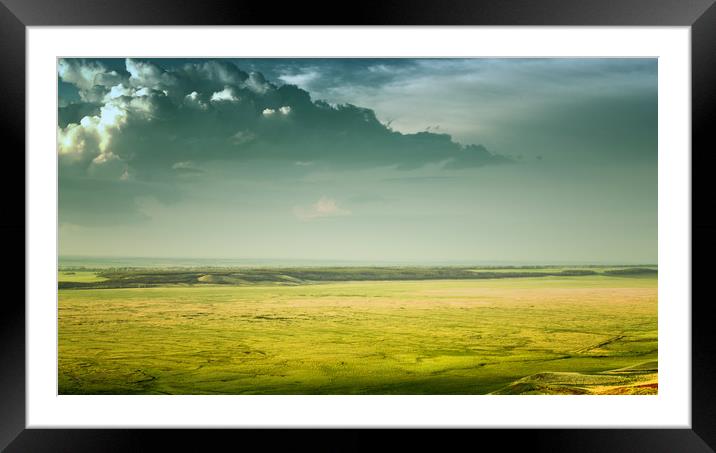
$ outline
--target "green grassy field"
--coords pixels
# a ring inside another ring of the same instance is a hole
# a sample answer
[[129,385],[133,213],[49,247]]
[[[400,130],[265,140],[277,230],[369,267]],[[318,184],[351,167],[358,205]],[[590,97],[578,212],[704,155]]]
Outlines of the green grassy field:
[[[547,275],[536,277],[297,282],[282,272],[272,281],[245,283],[214,281],[164,284],[151,275],[151,287],[100,287],[104,283],[120,277],[86,271],[60,276],[60,281],[91,284],[59,290],[59,394],[567,394],[599,393],[616,394],[654,394],[657,390],[657,275],[649,272],[605,273],[601,270],[594,274],[578,276]],[[199,273],[192,278],[198,279],[212,273]]]
[[99,276],[97,272],[93,271],[60,271],[58,274],[58,281],[65,283],[97,283],[107,280],[103,277]]

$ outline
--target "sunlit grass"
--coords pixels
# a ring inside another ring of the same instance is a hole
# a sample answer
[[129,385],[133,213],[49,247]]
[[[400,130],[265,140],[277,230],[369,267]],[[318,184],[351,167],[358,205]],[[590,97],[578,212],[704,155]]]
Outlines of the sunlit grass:
[[59,393],[222,394],[390,394],[581,393],[653,393],[656,386],[632,390],[631,384],[655,384],[656,370],[636,374],[632,371],[601,373],[657,361],[657,278],[596,276],[578,277],[550,277],[486,280],[347,282],[292,286],[214,286],[65,290],[59,291]]
[[97,272],[93,271],[59,271],[58,274],[58,282],[71,282],[88,283],[101,282],[107,279],[97,275]]

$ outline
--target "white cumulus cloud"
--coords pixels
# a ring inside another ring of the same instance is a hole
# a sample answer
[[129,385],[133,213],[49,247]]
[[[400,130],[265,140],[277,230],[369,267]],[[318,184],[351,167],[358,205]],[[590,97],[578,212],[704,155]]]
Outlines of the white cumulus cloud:
[[322,218],[348,216],[352,214],[351,211],[339,207],[335,200],[324,196],[322,196],[318,201],[307,208],[300,206],[294,207],[293,211],[295,216],[301,220],[306,221]]
[[156,65],[147,62],[126,58],[125,65],[127,71],[130,75],[129,82],[132,86],[141,87],[149,87],[157,89],[161,89],[161,87],[171,86],[176,84],[176,78]]
[[232,102],[241,100],[235,93],[233,88],[226,86],[222,91],[218,91],[212,94],[211,101],[217,102],[224,101],[230,101]]

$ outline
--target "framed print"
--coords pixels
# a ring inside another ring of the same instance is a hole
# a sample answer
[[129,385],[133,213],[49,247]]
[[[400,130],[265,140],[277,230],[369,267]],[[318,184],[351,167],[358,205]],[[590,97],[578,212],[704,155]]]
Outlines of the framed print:
[[[691,202],[710,199],[710,185],[697,173],[710,170],[709,123],[712,116],[716,10],[709,2],[651,4],[634,0],[613,8],[587,1],[499,4],[391,4],[381,11],[358,10],[353,19],[251,5],[175,5],[157,1],[149,8],[94,3],[4,2],[2,21],[7,137],[8,160],[8,174],[26,174],[24,211],[14,195],[20,183],[6,179],[8,203],[26,215],[6,215],[6,234],[25,237],[25,304],[9,302],[4,331],[3,444],[10,451],[133,449],[172,437],[187,448],[204,444],[207,431],[162,430],[157,428],[332,428],[330,437],[351,450],[373,442],[371,428],[472,428],[455,435],[504,439],[504,429],[515,430],[513,445],[552,451],[712,451],[716,443],[709,301],[693,277],[707,273],[713,225]],[[212,431],[211,440],[231,439],[232,430]],[[300,443],[304,434],[290,434],[281,447]],[[7,275],[17,274],[17,259],[6,261]]]

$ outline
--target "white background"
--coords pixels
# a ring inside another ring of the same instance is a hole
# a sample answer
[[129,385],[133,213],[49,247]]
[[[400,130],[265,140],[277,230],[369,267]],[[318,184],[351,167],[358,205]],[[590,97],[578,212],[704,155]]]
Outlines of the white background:
[[[691,375],[690,320],[691,305],[690,120],[690,29],[686,27],[350,27],[27,27],[27,304],[27,427],[164,427],[303,426],[344,427],[410,426],[549,427],[691,427]],[[270,396],[57,396],[57,153],[56,149],[57,113],[57,57],[93,57],[537,57],[659,57],[659,89],[659,395],[653,396]]]

